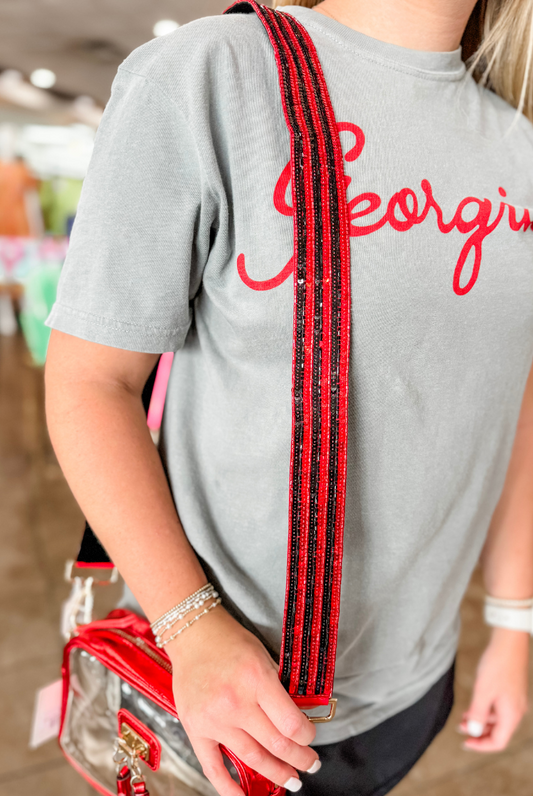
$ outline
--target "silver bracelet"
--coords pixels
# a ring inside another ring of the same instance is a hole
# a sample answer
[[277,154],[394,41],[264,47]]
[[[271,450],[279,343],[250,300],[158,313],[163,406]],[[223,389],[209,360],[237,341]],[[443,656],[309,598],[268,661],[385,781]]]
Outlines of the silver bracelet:
[[201,600],[205,601],[210,595],[214,593],[214,588],[211,584],[207,584],[185,599],[177,605],[170,609],[150,625],[153,632],[157,632],[161,628],[170,621],[192,607],[198,607]]
[[152,623],[151,628],[156,639],[156,643],[161,640],[162,635],[168,630],[172,628],[175,624],[193,610],[204,605],[208,600],[217,598],[219,596],[212,584],[208,584],[199,589],[180,603],[172,608]]
[[203,616],[207,614],[221,604],[222,600],[218,597],[215,601],[192,619],[190,620],[177,631],[164,640],[156,640],[156,644],[158,648],[162,648],[177,637],[184,631]]
[[154,629],[156,625],[163,623],[169,616],[182,606],[198,597],[201,593],[213,587],[209,582],[203,586],[190,595],[177,605],[170,609],[157,619],[151,624],[151,628]]

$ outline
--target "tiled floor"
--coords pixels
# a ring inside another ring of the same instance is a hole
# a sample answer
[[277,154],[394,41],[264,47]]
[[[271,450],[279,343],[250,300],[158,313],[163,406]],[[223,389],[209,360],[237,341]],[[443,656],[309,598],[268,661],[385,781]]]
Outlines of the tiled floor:
[[[65,558],[75,555],[83,520],[57,465],[44,426],[42,373],[30,365],[21,338],[0,338],[0,577],[0,796],[89,796],[93,791],[65,763],[54,741],[30,752],[28,742],[34,691],[58,677],[61,645],[58,629],[59,608],[69,588],[61,581]],[[461,750],[461,739],[454,729],[467,702],[479,653],[488,635],[481,621],[482,587],[476,574],[463,605],[463,632],[459,655],[456,687],[457,703],[448,725],[407,778],[393,792],[393,796],[533,796],[533,715],[527,717],[508,750],[496,756],[480,756]],[[101,613],[111,606],[117,595],[117,586],[99,596]]]

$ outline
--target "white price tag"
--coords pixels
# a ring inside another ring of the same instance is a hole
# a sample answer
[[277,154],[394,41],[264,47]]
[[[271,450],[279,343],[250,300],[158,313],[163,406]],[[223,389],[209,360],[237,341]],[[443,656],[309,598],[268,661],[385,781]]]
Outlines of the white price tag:
[[46,742],[50,740],[58,737],[60,728],[61,707],[62,697],[62,681],[58,680],[37,691],[29,745],[31,749],[35,749]]

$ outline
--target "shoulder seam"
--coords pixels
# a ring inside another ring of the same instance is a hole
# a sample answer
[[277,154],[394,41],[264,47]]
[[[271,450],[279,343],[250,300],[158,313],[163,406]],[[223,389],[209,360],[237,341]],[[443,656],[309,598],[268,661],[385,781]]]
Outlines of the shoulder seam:
[[183,119],[193,140],[199,162],[201,165],[209,191],[213,199],[217,202],[217,196],[209,178],[207,170],[200,151],[197,145],[196,138],[193,134],[191,129],[189,120],[184,112],[174,99],[165,92],[157,82],[148,76],[129,69],[122,65],[118,67],[118,72],[123,72],[141,78],[156,89],[162,97],[169,101],[178,112]]

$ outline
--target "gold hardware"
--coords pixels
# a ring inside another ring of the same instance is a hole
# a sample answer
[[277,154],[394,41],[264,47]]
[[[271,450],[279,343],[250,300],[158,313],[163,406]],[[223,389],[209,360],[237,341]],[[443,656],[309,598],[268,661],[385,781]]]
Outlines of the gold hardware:
[[[111,572],[109,579],[103,580],[93,579],[94,585],[107,585],[117,583],[119,574],[117,567],[113,566],[113,568],[108,568]],[[75,582],[73,572],[77,562],[73,560],[66,560],[64,576],[66,582],[71,583]],[[96,563],[92,569],[101,569]],[[87,567],[87,569],[91,569],[91,567]]]
[[139,757],[146,762],[149,760],[150,752],[148,743],[125,722],[121,722],[120,736],[127,748],[127,753],[132,757]]
[[113,759],[116,765],[117,776],[121,773],[124,766],[125,765],[129,771],[132,784],[145,782],[139,763],[139,758],[147,763],[149,752],[148,747],[144,740],[137,735],[126,723],[122,723],[119,737],[115,738]]
[[329,712],[327,716],[308,716],[309,721],[313,723],[325,723],[331,721],[334,717],[336,712],[337,702],[337,698],[330,698],[328,703],[329,707]]

